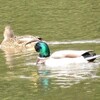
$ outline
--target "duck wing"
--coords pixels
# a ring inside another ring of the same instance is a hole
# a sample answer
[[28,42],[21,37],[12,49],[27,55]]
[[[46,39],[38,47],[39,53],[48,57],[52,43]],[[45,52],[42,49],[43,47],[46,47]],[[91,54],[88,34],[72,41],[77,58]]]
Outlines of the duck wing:
[[57,51],[53,53],[50,57],[55,58],[68,58],[66,57],[70,58],[73,58],[83,56],[85,58],[89,56],[94,54],[95,53],[92,54],[93,50],[60,50],[62,51]]

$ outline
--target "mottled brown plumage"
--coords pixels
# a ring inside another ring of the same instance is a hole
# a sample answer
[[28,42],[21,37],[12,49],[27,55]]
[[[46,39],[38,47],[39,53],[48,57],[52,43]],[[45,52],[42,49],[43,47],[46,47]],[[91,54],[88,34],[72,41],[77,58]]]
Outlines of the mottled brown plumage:
[[2,42],[1,41],[1,46],[0,46],[2,50],[6,50],[11,51],[9,50],[14,51],[12,50],[17,51],[21,51],[30,50],[34,50],[34,47],[35,43],[41,39],[40,37],[29,35],[19,36],[15,36],[13,31],[11,27],[10,26],[6,26],[3,34],[4,38]]

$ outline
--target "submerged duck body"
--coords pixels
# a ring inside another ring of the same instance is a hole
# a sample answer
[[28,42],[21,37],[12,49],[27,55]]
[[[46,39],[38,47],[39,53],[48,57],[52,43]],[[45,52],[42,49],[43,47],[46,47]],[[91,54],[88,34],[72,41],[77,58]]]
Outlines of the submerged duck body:
[[94,50],[65,50],[57,51],[51,54],[51,55],[50,57],[50,52],[49,47],[45,42],[39,41],[41,42],[37,42],[35,46],[35,49],[38,53],[39,51],[39,56],[37,62],[37,64],[45,64],[45,65],[50,67],[50,66],[54,67],[57,66],[55,67],[60,66],[65,66],[69,64],[73,64],[77,63],[77,64],[81,63],[85,63],[92,62],[98,57],[100,57],[100,55],[96,55],[93,51]]
[[1,43],[0,48],[3,50],[7,50],[8,51],[13,50],[18,51],[22,51],[26,49],[27,50],[32,50],[30,49],[34,50],[34,46],[36,42],[40,40],[40,38],[36,36],[27,35],[21,36],[15,36],[13,31],[10,26],[6,26],[4,32],[3,36],[4,34],[4,38],[2,42]]

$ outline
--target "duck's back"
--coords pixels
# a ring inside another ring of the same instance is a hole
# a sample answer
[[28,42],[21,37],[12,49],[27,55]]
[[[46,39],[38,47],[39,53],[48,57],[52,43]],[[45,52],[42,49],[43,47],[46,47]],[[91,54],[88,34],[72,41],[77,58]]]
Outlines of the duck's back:
[[51,56],[53,58],[61,58],[69,56],[67,55],[72,55],[78,57],[82,56],[84,53],[92,51],[93,50],[79,50],[81,51],[77,50],[62,50],[54,52]]

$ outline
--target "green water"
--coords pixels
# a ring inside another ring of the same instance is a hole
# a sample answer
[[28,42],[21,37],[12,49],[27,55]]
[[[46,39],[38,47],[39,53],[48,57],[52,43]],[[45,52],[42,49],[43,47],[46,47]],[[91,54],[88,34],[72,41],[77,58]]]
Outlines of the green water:
[[98,0],[75,0],[37,0],[39,1],[33,0],[0,0],[0,32],[2,33],[4,29],[5,25],[10,24],[12,27],[15,33],[19,35],[26,34],[38,35],[45,39],[46,40],[55,40],[55,36],[56,38],[56,40],[61,40],[61,41],[73,39],[73,40],[90,39],[96,39],[100,37],[100,25],[99,27],[100,21],[100,1]]
[[[37,54],[32,52],[28,52],[13,54],[5,53],[1,51],[0,52],[0,77],[0,100],[45,100],[67,100],[65,99],[72,100],[99,100],[100,98],[100,73],[100,64],[95,64],[97,63],[86,65],[72,65],[71,68],[69,68],[58,70],[52,70],[44,69],[45,67],[46,66],[38,67],[33,64],[36,60],[37,56]],[[83,45],[78,44],[75,44],[71,45],[50,45],[51,51],[52,52],[61,48],[64,49],[68,48],[73,49],[79,48],[80,47],[86,49],[90,47],[90,49],[95,48],[95,51],[98,51],[99,54],[100,52],[97,50],[100,49],[100,48],[99,44],[81,44]],[[98,62],[99,62],[100,59],[99,59],[95,61]]]
[[[45,70],[44,68],[38,67],[33,64],[36,60],[37,56],[37,54],[33,52],[27,52],[15,54],[7,53],[0,50],[0,100],[100,100],[100,64],[87,65],[83,65],[79,66],[75,65],[71,69],[53,70]],[[35,35],[41,36],[43,38],[47,41],[63,41],[74,40],[72,41],[79,40],[93,40],[100,39],[100,16],[100,1],[98,0],[42,0],[0,0],[0,41],[2,41],[3,37],[4,26],[10,24],[17,35],[22,35],[26,34]],[[98,54],[100,54],[100,44],[92,43],[87,43],[85,44],[74,44],[50,45],[51,52],[53,52],[57,50],[68,49],[82,50],[93,49]],[[99,58],[96,62],[100,62]]]

